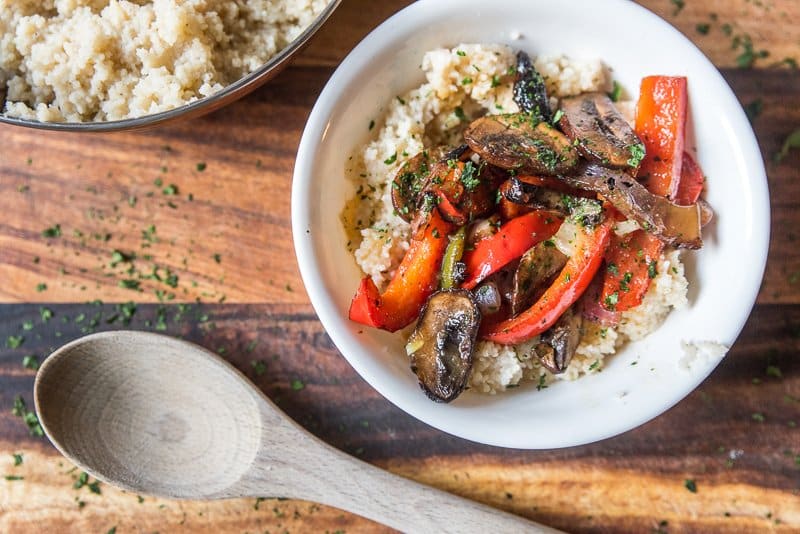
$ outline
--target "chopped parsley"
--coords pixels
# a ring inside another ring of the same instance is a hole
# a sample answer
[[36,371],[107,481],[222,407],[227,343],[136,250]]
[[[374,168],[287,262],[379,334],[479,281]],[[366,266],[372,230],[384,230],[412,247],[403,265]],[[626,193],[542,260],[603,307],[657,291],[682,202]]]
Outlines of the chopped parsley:
[[39,361],[37,355],[27,355],[23,357],[22,362],[23,367],[33,370],[38,370],[39,366]]
[[494,88],[498,87],[501,83],[500,81],[500,77],[497,75],[493,75],[491,83],[491,87]]
[[636,143],[628,147],[631,157],[627,162],[629,166],[636,168],[640,165],[646,154],[645,147],[642,143]]
[[54,238],[62,236],[62,231],[59,223],[52,226],[42,231],[42,236],[46,238]]
[[798,129],[789,134],[784,141],[781,149],[774,157],[774,161],[778,163],[782,162],[788,155],[791,149],[800,149],[800,127]]
[[684,487],[689,491],[693,493],[697,493],[697,487],[696,483],[694,479],[686,479],[684,482]]
[[177,185],[173,184],[171,184],[164,188],[163,187],[162,193],[165,195],[170,196],[177,195],[178,193],[178,189]]
[[468,120],[464,112],[462,107],[459,106],[455,108],[454,113],[455,115],[460,121],[465,122]]
[[553,125],[557,125],[561,119],[563,117],[564,113],[562,109],[558,109],[554,115],[553,114],[552,123]]
[[616,264],[612,262],[608,264],[606,269],[608,273],[612,275],[613,276],[618,276],[619,272],[618,268]]
[[633,276],[633,272],[626,272],[620,282],[620,288],[621,290],[626,292],[630,291],[630,285],[629,285],[632,280]]
[[537,390],[542,391],[540,390],[545,389],[548,387],[546,383],[547,378],[546,374],[541,374],[539,377],[537,385]]
[[614,80],[613,83],[613,87],[612,92],[608,94],[609,98],[615,103],[619,101],[622,95],[623,89],[621,85],[618,81]]
[[23,344],[25,339],[24,336],[18,336],[10,335],[6,340],[6,346],[11,349],[15,349],[19,347]]
[[385,164],[388,165],[394,164],[397,160],[397,153],[395,152],[394,154],[385,160],[384,161]]
[[698,23],[696,26],[696,31],[701,34],[704,35],[708,35],[709,32],[711,27],[710,24],[706,23]]
[[685,0],[670,0],[671,2],[675,7],[675,9],[672,16],[676,16],[684,9],[685,5]]
[[18,466],[22,464],[23,462],[23,457],[22,453],[15,453],[13,454],[12,454],[14,461],[14,466]]
[[765,421],[765,416],[761,413],[756,412],[758,413],[753,413],[751,416],[752,419],[757,422],[762,423]]
[[457,55],[461,57],[465,57],[466,55],[466,53],[465,52],[461,50],[457,50],[456,53]]
[[589,370],[589,371],[593,371],[598,369],[600,365],[600,360],[596,360],[590,365]]
[[374,128],[375,124],[375,122],[374,120],[370,120],[368,127],[368,131],[369,129],[370,131]]
[[619,295],[617,291],[605,297],[604,302],[606,308],[613,311],[619,301]]
[[473,79],[470,77],[464,77],[461,82],[463,86],[464,85],[468,85],[473,83]]
[[479,169],[476,169],[472,161],[467,161],[462,170],[460,179],[467,191],[472,192],[482,183],[479,177]]
[[648,276],[650,279],[654,279],[657,275],[658,274],[657,267],[657,262],[656,260],[652,260],[648,265]]
[[292,390],[297,391],[304,389],[305,385],[301,380],[297,379],[293,379],[291,382],[290,387],[291,385]]
[[140,289],[140,283],[138,280],[130,279],[123,279],[118,282],[118,287],[134,290]]
[[199,172],[202,172],[206,170],[207,166],[208,165],[204,162],[198,162],[196,166],[196,170]]
[[47,284],[43,283],[39,283],[38,285],[37,283],[36,290],[38,292],[42,292],[46,290],[47,290]]
[[258,360],[254,360],[250,362],[256,375],[259,376],[263,375],[266,371],[266,365],[264,361]]
[[18,395],[14,400],[14,404],[12,410],[12,415],[22,418],[28,428],[31,435],[33,436],[42,437],[44,433],[37,416],[35,412],[28,410],[24,399]]

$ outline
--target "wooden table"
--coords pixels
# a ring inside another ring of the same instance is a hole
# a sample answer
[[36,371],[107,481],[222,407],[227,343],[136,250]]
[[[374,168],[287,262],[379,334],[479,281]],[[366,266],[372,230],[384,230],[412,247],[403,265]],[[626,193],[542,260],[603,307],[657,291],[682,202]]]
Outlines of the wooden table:
[[[379,532],[383,528],[364,519],[311,503],[276,499],[217,502],[177,502],[140,497],[87,481],[43,438],[30,435],[24,421],[10,413],[18,395],[30,406],[34,371],[22,366],[25,355],[45,356],[53,348],[86,332],[123,327],[161,331],[191,339],[224,355],[251,378],[294,419],[332,445],[393,472],[574,532],[797,532],[800,528],[800,252],[797,242],[800,219],[800,151],[794,150],[779,165],[771,162],[785,137],[800,126],[800,74],[784,58],[800,59],[800,3],[795,0],[688,0],[678,14],[678,0],[641,1],[681,29],[714,60],[746,106],[760,112],[753,122],[768,166],[774,221],[769,265],[758,303],[739,341],[711,377],[679,405],[639,429],[600,443],[557,451],[514,451],[478,445],[443,434],[409,417],[377,394],[347,365],[318,323],[300,281],[291,243],[289,201],[293,160],[303,126],[316,97],[337,64],[363,35],[407,2],[347,0],[310,46],[283,75],[245,100],[205,118],[145,132],[88,136],[0,128],[0,381],[0,507],[1,532],[105,532],[116,526],[116,532]],[[733,38],[749,34],[754,54],[770,51],[751,66],[743,44],[733,51]]]

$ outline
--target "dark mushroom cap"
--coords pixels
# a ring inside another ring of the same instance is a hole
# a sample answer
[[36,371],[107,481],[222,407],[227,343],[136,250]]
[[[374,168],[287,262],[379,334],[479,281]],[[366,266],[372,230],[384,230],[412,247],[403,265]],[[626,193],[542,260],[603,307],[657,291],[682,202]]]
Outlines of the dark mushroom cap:
[[449,402],[455,399],[465,388],[472,368],[474,348],[481,319],[481,315],[469,291],[457,289],[437,292],[431,296],[422,311],[414,331],[408,342],[409,352],[414,349],[411,355],[411,368],[418,378],[421,387],[428,397],[437,402]]

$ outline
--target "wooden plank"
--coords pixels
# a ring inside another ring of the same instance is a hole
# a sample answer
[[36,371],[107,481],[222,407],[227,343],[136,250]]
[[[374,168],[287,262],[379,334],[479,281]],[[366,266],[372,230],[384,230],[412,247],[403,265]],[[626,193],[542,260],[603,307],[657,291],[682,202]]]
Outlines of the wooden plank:
[[[4,126],[0,134],[8,155],[0,163],[0,212],[0,280],[0,301],[40,301],[133,300],[154,302],[173,293],[179,301],[305,302],[291,242],[289,204],[293,159],[306,114],[331,72],[328,68],[290,68],[283,76],[248,98],[210,116],[192,122],[172,125],[153,131],[86,136],[30,131]],[[774,205],[773,216],[786,224],[775,225],[767,280],[759,302],[800,302],[800,251],[795,245],[800,192],[795,170],[800,155],[796,150],[778,166],[771,161],[786,136],[800,123],[800,75],[784,71],[761,71],[758,78],[743,70],[726,70],[726,76],[744,105],[761,100],[764,110],[754,123],[768,167]],[[137,255],[135,274],[129,274],[127,261],[110,268],[113,251]],[[154,279],[138,279],[150,275],[157,265],[163,278],[167,268],[178,276],[176,288]],[[41,232],[60,224],[61,237],[47,239]],[[139,290],[124,289],[118,285],[129,278],[140,282]],[[141,237],[152,224],[156,231],[153,238]],[[178,194],[164,194],[173,183]],[[42,282],[48,290],[36,291]],[[713,178],[712,187],[722,180]]]
[[[800,4],[793,0],[688,0],[637,0],[638,3],[657,14],[673,25],[696,44],[718,67],[731,68],[738,67],[737,59],[744,51],[743,44],[733,49],[734,39],[739,36],[742,43],[745,36],[749,36],[755,53],[765,50],[769,51],[769,57],[756,59],[754,66],[761,68],[768,68],[786,58],[792,58],[800,63]],[[336,66],[348,51],[379,23],[412,2],[408,0],[392,0],[377,2],[358,2],[349,0],[344,2],[329,24],[321,30],[298,63],[304,64]],[[698,25],[708,25],[707,34],[704,27],[698,30]],[[619,30],[624,31],[624,20]],[[730,25],[730,31],[726,30],[726,25]],[[681,3],[685,7],[677,9]],[[788,67],[784,63],[780,68]]]
[[[787,532],[800,529],[800,451],[797,426],[800,422],[800,363],[795,356],[800,346],[800,305],[758,306],[733,350],[706,382],[679,405],[644,426],[601,443],[555,451],[516,451],[479,445],[437,432],[392,406],[360,379],[335,349],[306,305],[262,304],[249,305],[215,304],[180,309],[175,304],[165,307],[167,333],[182,336],[223,353],[299,423],[332,445],[394,472],[574,532],[643,532],[667,520],[670,532],[724,532],[774,529]],[[77,512],[67,466],[58,467],[59,455],[39,438],[31,438],[22,422],[5,411],[0,416],[0,472],[16,474],[9,454],[22,451],[27,459],[21,472],[35,483],[16,490],[24,481],[0,481],[0,498],[8,525],[23,527],[36,519],[57,528],[59,513],[81,525],[103,525],[122,512],[129,524],[177,528],[187,512],[183,531],[192,532],[200,511],[217,519],[222,528],[246,530],[260,519],[259,528],[330,529],[340,520],[334,511],[323,509],[307,518],[307,503],[287,502],[283,511],[299,507],[303,519],[290,525],[285,518],[253,509],[253,500],[230,503],[166,503],[168,511],[160,510],[153,500],[141,508],[133,497],[103,486],[103,498],[87,495],[87,506]],[[0,340],[16,334],[27,337],[19,349],[0,351],[0,406],[10,406],[16,394],[30,400],[33,372],[19,366],[23,354],[40,354],[79,335],[99,310],[99,330],[119,327],[104,321],[117,313],[115,305],[47,304],[54,317],[42,325],[39,304],[1,306]],[[128,327],[152,330],[157,323],[158,305],[141,305]],[[345,515],[345,530],[373,529],[373,525]],[[684,489],[686,479],[696,480],[697,494]],[[263,361],[264,374],[258,374],[252,362]],[[297,392],[289,384],[300,379],[305,386]],[[29,331],[20,326],[29,321],[34,325]]]

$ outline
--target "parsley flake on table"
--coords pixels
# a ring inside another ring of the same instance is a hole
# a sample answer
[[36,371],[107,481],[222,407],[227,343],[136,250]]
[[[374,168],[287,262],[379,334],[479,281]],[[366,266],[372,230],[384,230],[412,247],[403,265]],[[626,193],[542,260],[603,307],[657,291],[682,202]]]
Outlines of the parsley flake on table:
[[256,375],[259,376],[263,375],[266,371],[266,364],[261,360],[252,360],[251,364]]
[[6,340],[6,347],[11,349],[15,349],[19,347],[24,343],[25,337],[23,336],[18,336],[10,335]]
[[42,236],[46,238],[54,238],[62,236],[62,231],[59,223],[52,226],[42,231]]
[[293,379],[290,384],[292,389],[292,390],[297,391],[304,389],[305,385],[301,380],[297,379]]
[[38,370],[39,366],[39,361],[37,355],[27,355],[23,357],[22,362],[23,367],[33,370]]
[[42,437],[44,433],[37,416],[35,412],[28,410],[24,399],[18,395],[14,400],[14,405],[12,409],[12,415],[22,418],[25,423],[28,427],[29,431],[32,436]]
[[774,159],[775,163],[781,163],[788,155],[791,149],[800,149],[800,127],[798,129],[789,134],[783,142],[781,150],[775,154]]

